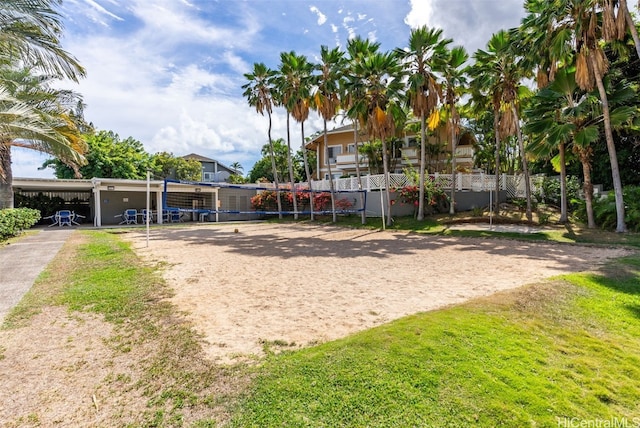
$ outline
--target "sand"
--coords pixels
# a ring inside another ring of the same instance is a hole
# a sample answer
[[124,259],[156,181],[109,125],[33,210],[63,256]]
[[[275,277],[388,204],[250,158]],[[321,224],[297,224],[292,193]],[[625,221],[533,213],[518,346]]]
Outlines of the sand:
[[592,270],[609,258],[622,256],[629,251],[623,249],[491,239],[428,236],[404,232],[363,230],[311,225],[278,225],[267,223],[229,223],[186,227],[151,228],[148,246],[145,232],[134,232],[126,235],[133,243],[136,250],[147,262],[164,266],[161,273],[176,294],[170,299],[204,337],[207,356],[225,364],[264,356],[265,346],[289,349],[336,339],[412,314],[432,310],[565,273]]

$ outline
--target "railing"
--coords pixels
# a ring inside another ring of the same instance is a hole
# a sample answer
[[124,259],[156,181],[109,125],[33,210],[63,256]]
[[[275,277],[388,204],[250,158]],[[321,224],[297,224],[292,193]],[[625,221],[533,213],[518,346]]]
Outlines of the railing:
[[[496,179],[495,175],[480,173],[469,174],[465,173],[456,173],[456,191],[495,191]],[[359,190],[361,181],[362,190],[373,191],[384,189],[386,181],[384,174],[362,176],[360,180],[356,177],[339,178],[333,180],[335,190],[342,191]],[[514,175],[500,174],[500,189],[507,192],[508,198],[525,197],[525,183],[523,175]],[[389,174],[389,188],[394,189],[416,184],[404,174]],[[429,174],[429,178],[439,187],[446,190],[450,190],[452,186],[452,174]],[[329,180],[312,181],[313,190],[326,191],[330,190]],[[307,182],[296,183],[297,188],[307,188]],[[273,188],[273,183],[261,183],[262,187]],[[536,183],[532,176],[531,183],[532,192]],[[287,187],[287,183],[282,183],[280,187]]]
[[473,158],[474,152],[474,150],[472,146],[461,146],[457,147],[455,152],[457,158]]
[[[496,181],[496,175],[480,173],[469,174],[463,173],[456,173],[456,190],[461,191],[491,191],[495,189]],[[510,197],[523,197],[525,192],[523,176],[502,174],[500,177],[500,190],[506,190]],[[384,189],[386,181],[384,174],[361,176],[362,189],[369,191]],[[359,180],[355,177],[334,179],[334,188],[337,190],[355,190],[359,189]],[[389,185],[390,189],[399,188],[409,185],[415,185],[415,183],[404,174],[389,174]],[[437,186],[444,189],[451,189],[452,185],[452,174],[429,174],[429,178],[436,183]],[[328,180],[312,181],[313,190],[329,190],[330,186]]]

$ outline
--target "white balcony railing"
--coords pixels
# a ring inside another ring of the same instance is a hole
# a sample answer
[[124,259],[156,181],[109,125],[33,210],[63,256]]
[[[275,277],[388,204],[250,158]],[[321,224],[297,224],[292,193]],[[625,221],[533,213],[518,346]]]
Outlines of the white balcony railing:
[[460,146],[458,147],[457,147],[455,152],[456,154],[456,158],[473,158],[474,154],[474,151],[473,146]]

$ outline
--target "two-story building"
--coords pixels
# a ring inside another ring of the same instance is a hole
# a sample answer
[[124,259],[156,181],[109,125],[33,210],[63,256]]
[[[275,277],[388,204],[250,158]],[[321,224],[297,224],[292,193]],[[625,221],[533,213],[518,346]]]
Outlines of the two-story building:
[[[356,176],[356,162],[359,162],[360,172],[363,175],[379,173],[379,171],[371,171],[368,156],[362,153],[356,153],[353,125],[347,125],[327,131],[327,148],[324,147],[324,133],[320,133],[316,136],[306,145],[307,149],[316,150],[317,160],[315,179],[329,179],[329,163],[334,178],[349,176]],[[390,173],[402,173],[404,168],[411,166],[418,169],[420,160],[420,150],[419,135],[412,133],[406,132],[387,145],[393,154],[390,169]],[[427,147],[427,163],[426,167],[429,172],[451,173],[451,144],[443,128],[438,136],[428,136]],[[475,139],[470,132],[463,132],[455,152],[457,171],[469,171],[473,168],[474,144]],[[360,147],[369,140],[365,132],[359,132],[358,143]]]

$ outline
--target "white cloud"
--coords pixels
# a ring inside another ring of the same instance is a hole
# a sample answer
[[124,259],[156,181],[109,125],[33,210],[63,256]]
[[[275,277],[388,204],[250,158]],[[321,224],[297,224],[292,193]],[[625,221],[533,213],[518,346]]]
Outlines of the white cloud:
[[312,6],[308,9],[310,9],[310,11],[316,14],[318,18],[317,20],[317,24],[320,26],[324,24],[327,20],[327,18],[316,6]]
[[410,0],[409,2],[411,7],[412,8],[403,21],[412,28],[417,28],[424,25],[433,26],[432,22],[433,10],[433,0]]
[[343,19],[343,27],[347,32],[347,38],[350,40],[356,37],[356,28],[350,25],[351,23],[355,22],[355,20],[351,15],[347,16]]

